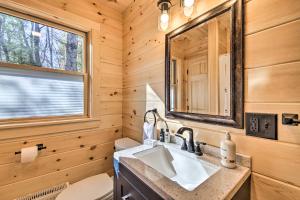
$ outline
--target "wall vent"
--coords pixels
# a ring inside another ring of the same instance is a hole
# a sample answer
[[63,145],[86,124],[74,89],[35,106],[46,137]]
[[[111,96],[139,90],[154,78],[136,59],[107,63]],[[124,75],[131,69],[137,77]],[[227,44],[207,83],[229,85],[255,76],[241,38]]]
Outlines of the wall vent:
[[35,193],[26,195],[22,197],[17,198],[14,200],[55,200],[55,199],[58,195],[61,192],[69,186],[69,183],[67,182],[65,183],[51,187],[51,188],[44,189]]

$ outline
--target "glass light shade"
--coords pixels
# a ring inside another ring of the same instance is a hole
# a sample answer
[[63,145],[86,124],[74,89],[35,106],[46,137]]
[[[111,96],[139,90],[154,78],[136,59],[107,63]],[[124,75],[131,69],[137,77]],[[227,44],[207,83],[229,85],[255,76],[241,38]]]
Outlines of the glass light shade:
[[164,31],[168,29],[169,23],[168,22],[164,23],[161,22],[160,24],[160,28]]
[[169,26],[169,22],[170,18],[167,10],[163,10],[160,15],[159,18],[159,25],[162,31],[163,29],[163,31],[167,30],[168,26]]
[[194,7],[192,6],[190,7],[184,7],[184,14],[186,17],[190,17],[193,13]]
[[168,23],[169,19],[169,16],[167,11],[165,10],[163,11],[162,12],[160,16],[160,19],[161,23]]
[[193,0],[183,0],[183,6],[186,7],[192,7],[193,6],[195,1]]

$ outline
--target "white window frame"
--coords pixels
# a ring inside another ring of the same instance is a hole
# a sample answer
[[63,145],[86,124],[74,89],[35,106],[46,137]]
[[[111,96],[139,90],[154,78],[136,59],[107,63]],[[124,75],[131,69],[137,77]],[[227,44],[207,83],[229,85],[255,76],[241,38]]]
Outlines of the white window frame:
[[89,59],[91,51],[87,46],[91,41],[90,33],[79,30],[63,25],[43,19],[6,8],[0,6],[0,13],[6,14],[26,20],[27,20],[42,24],[58,29],[76,34],[81,36],[84,38],[83,43],[83,68],[82,72],[69,71],[56,69],[47,68],[42,66],[43,67],[32,66],[34,65],[17,64],[2,62],[0,60],[0,67],[12,68],[30,70],[55,73],[73,75],[79,76],[83,77],[84,85],[84,110],[83,115],[55,116],[39,117],[17,118],[0,120],[0,125],[5,125],[13,123],[21,123],[19,122],[25,123],[54,121],[56,122],[60,120],[86,119],[91,117],[91,107],[90,109],[91,103],[90,104],[91,96],[91,91],[90,74],[91,70],[90,67],[90,63],[91,63]]

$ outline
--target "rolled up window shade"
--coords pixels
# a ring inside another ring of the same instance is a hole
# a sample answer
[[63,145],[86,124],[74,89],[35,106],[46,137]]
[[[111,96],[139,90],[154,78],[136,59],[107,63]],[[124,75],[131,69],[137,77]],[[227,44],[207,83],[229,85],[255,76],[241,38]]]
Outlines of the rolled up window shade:
[[84,83],[83,76],[77,75],[72,75],[61,73],[48,72],[29,70],[0,67],[0,119],[10,119],[23,118],[38,117],[59,116],[82,115],[84,114]]

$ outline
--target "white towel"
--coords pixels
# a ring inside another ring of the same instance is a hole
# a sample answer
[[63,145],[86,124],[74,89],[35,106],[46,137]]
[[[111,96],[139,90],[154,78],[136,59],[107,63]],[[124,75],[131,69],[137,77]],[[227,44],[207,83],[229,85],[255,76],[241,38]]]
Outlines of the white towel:
[[151,124],[147,122],[145,122],[143,128],[143,140],[150,139],[156,139],[154,133],[154,128],[153,124]]

